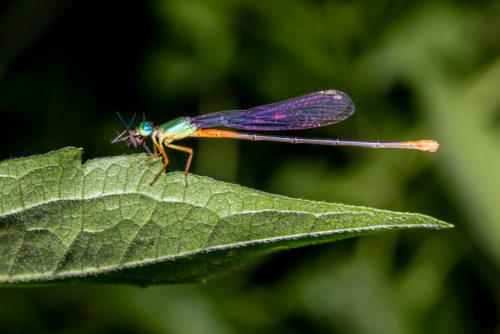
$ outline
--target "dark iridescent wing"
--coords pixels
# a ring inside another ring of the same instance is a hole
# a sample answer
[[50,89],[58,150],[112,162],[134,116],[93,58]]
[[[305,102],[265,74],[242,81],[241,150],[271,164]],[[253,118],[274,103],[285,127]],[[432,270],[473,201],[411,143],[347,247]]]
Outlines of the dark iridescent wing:
[[198,128],[209,128],[219,126],[256,131],[281,130],[294,130],[318,127],[333,124],[349,117],[354,112],[355,108],[353,103],[348,95],[340,91],[334,90],[326,90],[305,95],[274,103],[256,107],[245,110],[234,110],[217,112],[191,118],[191,122]]

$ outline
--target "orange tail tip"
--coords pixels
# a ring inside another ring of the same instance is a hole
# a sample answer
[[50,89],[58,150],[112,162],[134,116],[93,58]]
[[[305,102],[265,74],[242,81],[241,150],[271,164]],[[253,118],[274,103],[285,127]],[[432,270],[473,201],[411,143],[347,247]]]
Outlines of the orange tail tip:
[[410,144],[411,148],[414,149],[429,152],[436,152],[439,148],[439,143],[433,140],[418,140],[420,141],[416,141],[410,142]]

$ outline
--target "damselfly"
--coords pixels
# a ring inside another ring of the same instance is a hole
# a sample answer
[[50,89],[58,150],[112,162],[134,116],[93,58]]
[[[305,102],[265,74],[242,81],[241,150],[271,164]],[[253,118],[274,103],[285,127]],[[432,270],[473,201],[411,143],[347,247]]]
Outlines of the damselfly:
[[146,163],[157,157],[163,157],[163,165],[150,184],[154,182],[166,168],[169,161],[165,151],[165,147],[186,152],[189,156],[185,170],[186,182],[193,155],[192,148],[172,144],[174,142],[187,137],[224,138],[229,138],[256,141],[268,141],[298,144],[311,144],[335,146],[352,146],[374,148],[412,149],[430,152],[434,152],[439,148],[439,144],[433,140],[425,140],[398,142],[363,141],[335,139],[309,138],[260,134],[211,129],[218,126],[253,131],[298,130],[324,126],[340,122],[353,114],[355,108],[353,103],[348,95],[338,90],[325,90],[274,103],[243,110],[237,110],[221,111],[195,117],[180,117],[159,126],[154,126],[152,122],[143,121],[134,131],[129,129],[133,121],[127,126],[120,117],[126,128],[112,143],[126,140],[129,147],[136,148],[143,146],[150,154],[151,152],[145,143],[145,139],[150,136],[153,142],[154,151],[153,156],[146,160]]

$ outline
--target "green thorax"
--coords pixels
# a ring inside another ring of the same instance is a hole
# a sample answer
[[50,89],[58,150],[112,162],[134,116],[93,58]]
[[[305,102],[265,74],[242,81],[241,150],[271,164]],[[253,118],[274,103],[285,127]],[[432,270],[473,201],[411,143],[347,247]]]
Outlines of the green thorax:
[[196,131],[196,127],[190,122],[189,118],[185,117],[180,117],[175,119],[161,125],[158,128],[163,138],[167,139],[171,139],[173,141],[181,139],[186,137],[193,136],[195,131]]

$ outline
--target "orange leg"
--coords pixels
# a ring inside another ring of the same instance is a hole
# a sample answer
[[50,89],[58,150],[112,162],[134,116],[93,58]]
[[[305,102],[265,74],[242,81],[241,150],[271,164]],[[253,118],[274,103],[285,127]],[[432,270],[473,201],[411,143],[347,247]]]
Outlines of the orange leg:
[[[157,155],[162,155],[164,162],[163,166],[162,167],[159,172],[155,175],[154,179],[150,182],[150,186],[152,185],[165,169],[167,166],[169,162],[168,158],[164,150],[163,146],[158,145],[159,154],[158,152]],[[155,157],[154,155],[153,158]]]
[[158,145],[156,141],[154,140],[153,139],[154,154],[149,158],[142,163],[145,164],[151,161],[159,156],[160,156],[161,153],[158,151],[157,147]]
[[167,144],[166,146],[170,148],[186,152],[187,153],[189,153],[189,156],[185,171],[185,181],[186,187],[188,184],[188,174],[193,155],[193,150],[190,148],[176,145],[172,144]]
[[159,154],[161,153],[156,153],[149,158],[142,163],[145,164],[151,161],[161,155]]

